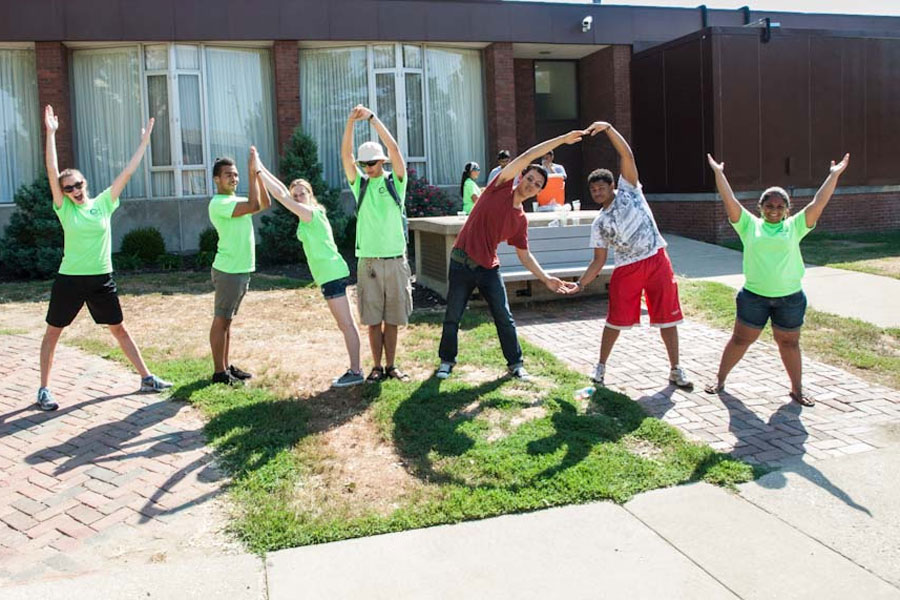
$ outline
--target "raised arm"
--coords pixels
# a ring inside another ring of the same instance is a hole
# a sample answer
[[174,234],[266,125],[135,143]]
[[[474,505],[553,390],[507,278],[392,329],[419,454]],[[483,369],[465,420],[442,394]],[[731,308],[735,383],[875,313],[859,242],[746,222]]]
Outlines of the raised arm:
[[577,285],[573,282],[566,282],[556,277],[548,275],[541,267],[529,250],[516,247],[516,253],[518,258],[522,264],[552,291],[562,294],[568,294],[577,291]]
[[254,169],[252,173],[255,177],[251,178],[251,183],[255,183],[258,188],[258,192],[260,211],[266,210],[270,208],[272,203],[271,198],[267,190],[261,175],[262,164],[255,147],[251,145],[251,152],[255,157]]
[[351,185],[355,182],[358,173],[353,152],[353,133],[355,121],[359,119],[360,109],[359,105],[351,110],[346,122],[341,144],[341,156],[342,164],[346,178]]
[[152,117],[141,131],[141,140],[138,147],[121,173],[115,179],[110,187],[112,199],[118,199],[136,169],[137,169],[150,142],[150,137],[155,121]]
[[251,146],[248,163],[249,185],[248,202],[238,202],[235,206],[232,213],[232,217],[241,217],[250,214],[254,214],[261,211],[259,187],[257,173],[258,158],[255,147]]
[[850,154],[846,153],[840,162],[836,164],[832,159],[829,174],[816,193],[813,200],[804,210],[807,227],[812,228],[816,224],[824,209],[830,200],[833,194],[840,176],[849,164]]
[[580,142],[583,136],[587,134],[588,130],[574,130],[567,133],[545,141],[534,146],[518,156],[507,164],[496,177],[497,185],[509,180],[513,179],[517,176],[530,164],[544,155],[549,151],[563,144],[574,144]]
[[302,222],[310,222],[312,219],[312,211],[309,207],[294,200],[288,188],[276,177],[260,162],[258,167],[260,179],[272,196],[287,209],[296,215]]
[[402,181],[406,178],[406,164],[401,152],[398,144],[389,130],[371,110],[362,106],[356,107],[360,112],[360,119],[369,120],[374,127],[379,138],[386,149],[394,177]]
[[737,223],[741,216],[743,210],[742,207],[736,198],[730,185],[724,173],[724,162],[718,164],[710,154],[707,154],[709,164],[715,175],[716,185],[719,194],[721,198],[727,215],[730,222]]
[[47,175],[52,195],[53,203],[57,209],[61,208],[64,200],[64,195],[60,186],[59,179],[59,170],[55,136],[59,126],[58,120],[53,111],[52,106],[48,105],[45,107],[44,118],[46,132],[45,151],[45,160]]
[[633,153],[627,142],[624,138],[610,123],[601,121],[596,121],[587,130],[593,136],[601,132],[605,132],[616,150],[620,157],[620,171],[625,180],[634,186],[638,185],[639,177]]

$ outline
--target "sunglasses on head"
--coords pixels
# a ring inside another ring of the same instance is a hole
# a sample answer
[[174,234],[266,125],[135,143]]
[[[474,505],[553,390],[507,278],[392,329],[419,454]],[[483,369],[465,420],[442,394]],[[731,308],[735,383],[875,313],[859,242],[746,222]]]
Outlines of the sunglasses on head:
[[63,192],[70,193],[77,189],[77,190],[81,190],[86,182],[82,180],[70,185],[63,186]]
[[373,167],[378,164],[379,160],[372,160],[370,161],[359,161],[358,163],[360,167],[360,168],[369,167]]

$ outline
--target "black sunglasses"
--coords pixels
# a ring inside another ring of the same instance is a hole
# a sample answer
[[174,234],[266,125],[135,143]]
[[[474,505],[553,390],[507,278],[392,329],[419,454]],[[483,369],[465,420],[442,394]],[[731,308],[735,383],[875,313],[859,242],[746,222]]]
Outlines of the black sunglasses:
[[63,192],[70,193],[77,189],[77,190],[81,190],[86,182],[82,180],[70,185],[63,186]]
[[371,161],[359,161],[358,164],[361,168],[367,167],[372,167],[376,165],[379,161],[377,160],[373,160]]

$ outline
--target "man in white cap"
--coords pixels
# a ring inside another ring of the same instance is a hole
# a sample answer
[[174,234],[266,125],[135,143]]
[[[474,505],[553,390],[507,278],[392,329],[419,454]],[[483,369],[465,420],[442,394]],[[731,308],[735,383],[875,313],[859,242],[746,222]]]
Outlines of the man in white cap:
[[[407,182],[406,164],[395,139],[385,126],[371,110],[358,104],[349,114],[342,139],[341,154],[343,168],[357,203],[356,255],[358,259],[357,279],[358,298],[361,322],[368,326],[368,334],[374,365],[367,379],[371,384],[390,377],[405,381],[410,378],[395,365],[399,326],[407,325],[412,308],[411,273],[406,256],[405,197]],[[359,148],[355,159],[353,155],[353,130],[355,121],[368,121],[373,125],[381,141],[387,148],[387,157],[381,144],[373,141],[365,142]],[[393,171],[387,173],[383,168],[385,160],[391,161]]]

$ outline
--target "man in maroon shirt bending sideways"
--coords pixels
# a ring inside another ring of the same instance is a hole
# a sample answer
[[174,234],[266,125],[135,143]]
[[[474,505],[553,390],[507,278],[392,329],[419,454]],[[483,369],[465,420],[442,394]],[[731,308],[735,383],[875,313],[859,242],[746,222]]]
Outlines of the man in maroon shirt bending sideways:
[[[523,365],[523,356],[503,281],[499,272],[498,246],[503,240],[515,247],[520,262],[551,290],[564,295],[578,290],[574,283],[563,281],[544,272],[528,248],[527,221],[522,205],[525,200],[537,195],[547,183],[547,172],[541,165],[531,163],[559,145],[578,143],[587,132],[575,129],[566,134],[546,141],[533,147],[510,162],[486,187],[459,234],[451,254],[447,306],[439,349],[440,365],[436,373],[437,378],[445,379],[450,376],[457,355],[459,323],[473,289],[477,287],[488,306],[494,320],[501,346],[510,375],[518,379],[527,380],[528,374]],[[518,183],[514,185],[514,179],[518,176]]]

